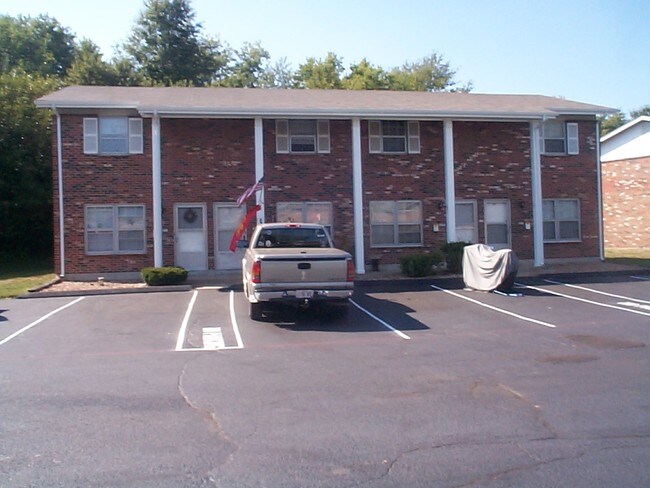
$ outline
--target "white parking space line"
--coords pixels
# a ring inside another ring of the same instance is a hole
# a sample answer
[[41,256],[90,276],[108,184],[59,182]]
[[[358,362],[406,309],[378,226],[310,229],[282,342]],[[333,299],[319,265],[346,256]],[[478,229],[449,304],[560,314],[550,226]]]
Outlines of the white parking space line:
[[528,317],[503,309],[493,306],[465,296],[461,294],[433,285],[431,287],[438,290],[478,305],[500,313],[514,317],[518,319],[551,328],[556,328],[556,325],[552,324]]
[[650,278],[646,277],[636,276],[631,276],[631,278],[644,281],[650,281]]
[[388,329],[396,334],[403,339],[410,340],[411,338],[407,335],[392,326],[386,322],[352,300],[350,300],[351,305],[352,304],[360,310],[365,313]]
[[[175,351],[186,352],[190,352],[222,350],[243,349],[244,347],[238,324],[236,318],[234,302],[234,291],[230,290],[229,303],[229,312],[231,323],[237,344],[234,346],[226,346],[223,336],[223,331],[221,327],[206,327],[202,328],[203,347],[199,348],[184,348],[185,338],[190,319],[198,293],[198,289],[194,291],[183,320],[177,341]],[[221,289],[221,287],[201,287],[200,290],[206,290]]]
[[519,287],[531,289],[544,293],[557,296],[602,307],[609,308],[645,316],[650,316],[650,313],[643,312],[613,305],[606,304],[585,299],[565,294],[550,290],[537,287],[515,283]]
[[[566,286],[572,288],[577,289],[615,298],[637,302],[637,303],[650,304],[650,301],[647,301],[631,297],[624,296],[608,293],[602,291],[589,288],[581,286],[569,284],[548,279],[544,279],[543,281],[553,284]],[[640,308],[645,308],[644,306]]]
[[177,351],[183,350],[183,346],[188,325],[191,314],[198,294],[198,290],[194,290],[192,297],[188,305],[178,336],[175,349]]
[[0,346],[7,343],[24,332],[28,330],[51,317],[61,311],[79,302],[86,297],[80,297],[70,302],[65,305],[60,307],[37,320],[24,327],[1,341],[0,342]]

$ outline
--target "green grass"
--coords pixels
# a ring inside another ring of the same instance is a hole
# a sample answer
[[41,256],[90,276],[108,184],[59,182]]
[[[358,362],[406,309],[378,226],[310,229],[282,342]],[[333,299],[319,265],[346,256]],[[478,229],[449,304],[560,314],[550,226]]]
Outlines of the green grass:
[[53,272],[53,267],[51,259],[20,259],[11,258],[0,261],[0,298],[10,298],[18,296],[25,293],[30,289],[43,285],[51,281],[57,277]]
[[650,248],[630,248],[626,249],[605,249],[605,257],[607,262],[650,268]]

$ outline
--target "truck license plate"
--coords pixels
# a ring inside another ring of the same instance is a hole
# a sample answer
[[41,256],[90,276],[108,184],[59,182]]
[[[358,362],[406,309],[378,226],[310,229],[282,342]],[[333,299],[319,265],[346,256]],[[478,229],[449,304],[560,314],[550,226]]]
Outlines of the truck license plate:
[[296,293],[296,297],[302,299],[304,299],[313,298],[314,292],[313,290],[297,290]]

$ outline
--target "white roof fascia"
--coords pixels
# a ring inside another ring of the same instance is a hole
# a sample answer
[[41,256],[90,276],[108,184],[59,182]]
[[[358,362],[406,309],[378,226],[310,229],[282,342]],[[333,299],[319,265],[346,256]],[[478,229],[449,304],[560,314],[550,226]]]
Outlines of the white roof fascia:
[[640,116],[604,136],[599,141],[604,142],[638,124],[642,122],[650,122],[650,116]]

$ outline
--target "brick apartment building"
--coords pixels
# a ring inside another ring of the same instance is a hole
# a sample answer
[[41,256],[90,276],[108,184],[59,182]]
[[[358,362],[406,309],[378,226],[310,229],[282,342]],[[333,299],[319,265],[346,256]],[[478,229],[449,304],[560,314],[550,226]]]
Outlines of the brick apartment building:
[[[364,273],[370,260],[378,259],[382,266],[397,264],[401,254],[437,250],[447,241],[483,242],[498,248],[512,248],[519,257],[540,266],[549,259],[599,259],[602,255],[598,114],[611,111],[604,107],[544,96],[370,91],[186,88],[103,87],[71,86],[38,99],[37,106],[53,110],[55,123],[54,140],[55,260],[58,273],[71,277],[137,273],[144,266],[179,265],[193,271],[238,269],[242,253],[228,250],[233,231],[251,206],[261,204],[257,221],[316,221],[328,226],[337,246],[352,252],[358,273]],[[263,177],[264,189],[238,208],[235,202],[245,190]]]
[[601,158],[602,168],[604,238],[606,248],[620,249],[625,248],[650,248],[650,116],[641,116],[603,137]]

